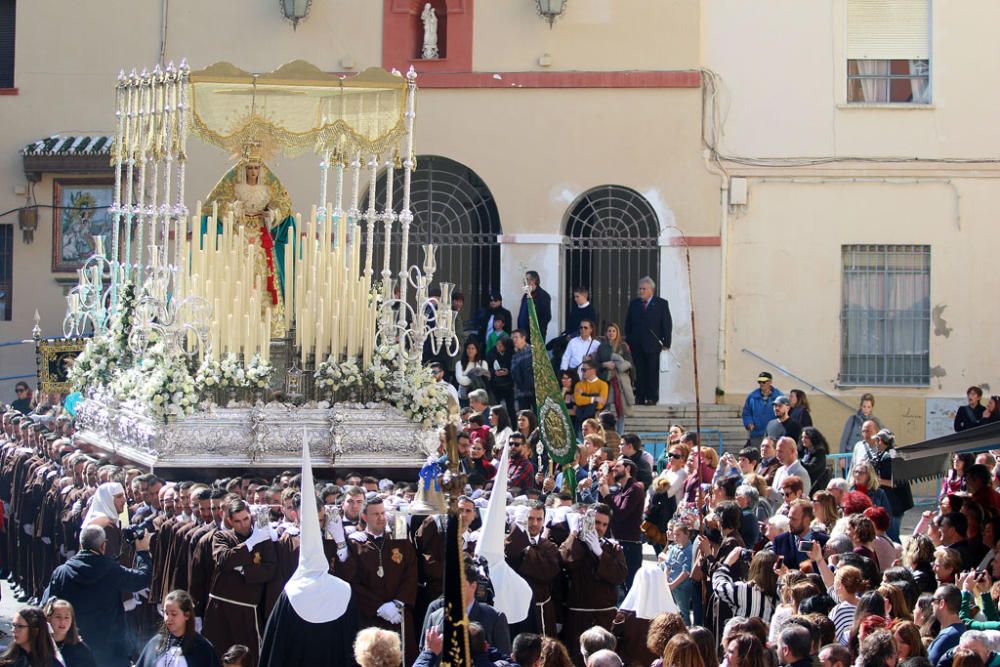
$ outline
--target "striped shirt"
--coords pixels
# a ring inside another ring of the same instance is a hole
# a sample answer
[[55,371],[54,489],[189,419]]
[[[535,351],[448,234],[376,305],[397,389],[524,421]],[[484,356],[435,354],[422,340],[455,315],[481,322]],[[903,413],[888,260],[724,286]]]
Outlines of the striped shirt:
[[853,624],[856,606],[848,602],[842,601],[835,606],[831,612],[830,617],[834,624],[835,628],[835,635],[841,644],[848,645],[847,637]]
[[776,598],[765,593],[754,584],[747,582],[734,582],[729,567],[722,563],[715,571],[712,577],[712,588],[722,603],[729,607],[733,616],[742,616],[748,618],[757,617],[766,623],[770,622],[776,603]]

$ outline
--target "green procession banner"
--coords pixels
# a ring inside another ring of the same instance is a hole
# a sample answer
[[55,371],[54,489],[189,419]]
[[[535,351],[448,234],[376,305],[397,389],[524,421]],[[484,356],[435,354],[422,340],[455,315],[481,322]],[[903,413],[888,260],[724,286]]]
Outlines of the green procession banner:
[[541,332],[534,301],[529,292],[527,292],[528,303],[534,384],[537,406],[537,415],[541,440],[551,460],[563,465],[563,477],[571,491],[575,496],[576,483],[574,466],[577,448],[575,430],[552,366],[546,351],[543,332]]

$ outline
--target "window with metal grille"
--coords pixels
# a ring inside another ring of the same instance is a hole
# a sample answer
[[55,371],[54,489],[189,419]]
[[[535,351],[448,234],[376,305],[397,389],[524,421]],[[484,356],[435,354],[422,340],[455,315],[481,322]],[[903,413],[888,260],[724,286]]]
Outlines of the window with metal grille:
[[13,225],[9,224],[0,225],[0,321],[10,321],[12,317],[13,258]]
[[570,209],[566,225],[565,254],[565,301],[568,314],[573,306],[572,290],[577,287],[589,287],[591,301],[596,309],[602,331],[609,322],[623,323],[630,300],[636,296],[638,281],[647,275],[658,282],[659,270],[659,225],[658,216],[648,201],[638,192],[622,186],[606,185],[586,191]]
[[930,380],[929,339],[930,331],[930,245],[844,245],[842,249],[843,272],[842,341],[840,383],[844,385],[927,385]]
[[847,0],[847,99],[848,103],[879,104],[903,103],[916,104],[929,104],[931,100],[930,59],[930,0]]
[[16,0],[0,0],[0,88],[14,88],[15,27],[16,11]]
[[[485,183],[473,170],[458,162],[441,156],[417,156],[417,170],[412,174],[411,193],[411,208],[414,218],[410,228],[407,265],[424,266],[423,244],[436,245],[437,266],[434,283],[451,282],[466,297],[461,317],[468,327],[479,308],[487,306],[487,293],[500,287],[500,248],[498,237],[502,232],[498,210],[492,194]],[[374,280],[379,280],[383,259],[384,228],[381,223],[375,223]],[[401,248],[401,231],[398,221],[393,227],[391,242],[391,264],[395,280]],[[401,211],[403,180],[398,169],[394,176],[394,209],[397,214]],[[385,201],[386,180],[383,173],[377,181],[376,200],[379,206]],[[361,210],[367,210],[367,196]]]

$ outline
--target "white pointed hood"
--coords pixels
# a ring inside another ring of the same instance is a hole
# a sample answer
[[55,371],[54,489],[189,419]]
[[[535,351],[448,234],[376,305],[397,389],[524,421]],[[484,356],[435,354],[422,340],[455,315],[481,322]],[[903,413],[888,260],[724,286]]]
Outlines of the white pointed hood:
[[107,482],[102,484],[97,488],[90,507],[81,526],[85,527],[99,517],[106,517],[112,520],[114,525],[119,525],[120,521],[120,516],[115,507],[114,498],[117,495],[124,495],[124,489],[121,483],[115,482]]
[[340,618],[345,612],[350,601],[351,589],[349,584],[328,572],[329,564],[324,553],[315,496],[315,490],[308,442],[304,431],[302,441],[303,461],[302,465],[300,521],[301,529],[298,568],[284,587],[284,591],[297,615],[309,623],[326,623]]
[[504,448],[498,467],[493,488],[475,552],[477,556],[484,557],[488,561],[490,578],[494,589],[494,608],[505,614],[509,623],[519,623],[528,617],[533,593],[529,584],[506,562],[504,544],[506,532],[506,507],[509,460],[509,443]]
[[633,610],[638,618],[650,620],[662,613],[679,611],[670,591],[667,572],[656,565],[650,564],[644,564],[636,574],[633,584],[620,607],[621,611]]

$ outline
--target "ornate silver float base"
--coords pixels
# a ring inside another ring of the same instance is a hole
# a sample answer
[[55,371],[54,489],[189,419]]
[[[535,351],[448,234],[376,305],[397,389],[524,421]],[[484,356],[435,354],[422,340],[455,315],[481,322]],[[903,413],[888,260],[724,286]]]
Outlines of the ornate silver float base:
[[335,404],[330,407],[299,407],[278,403],[239,408],[221,408],[213,406],[189,416],[169,420],[165,423],[123,406],[86,399],[78,405],[76,438],[98,449],[147,467],[196,468],[295,468],[300,466],[303,431],[309,440],[314,465],[359,468],[419,468],[438,447],[437,431],[420,427],[395,408],[384,404]]

